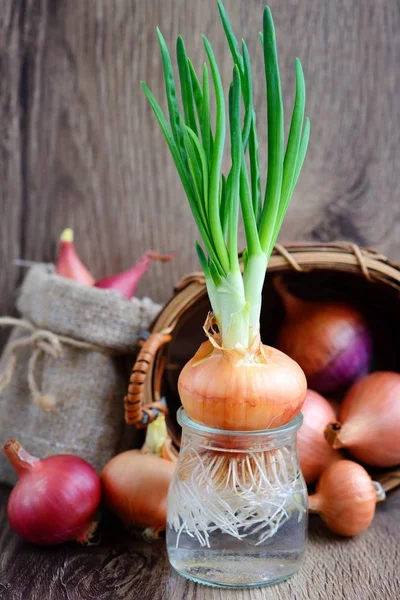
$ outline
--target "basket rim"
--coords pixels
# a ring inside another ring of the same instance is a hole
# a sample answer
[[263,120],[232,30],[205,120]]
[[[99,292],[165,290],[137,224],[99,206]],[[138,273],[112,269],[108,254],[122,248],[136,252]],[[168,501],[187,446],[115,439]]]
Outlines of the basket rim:
[[[337,270],[361,274],[371,282],[383,282],[390,286],[400,290],[400,266],[375,250],[361,247],[349,242],[338,242],[329,243],[309,242],[292,242],[284,245],[276,244],[269,262],[267,272],[296,270],[305,273],[317,270]],[[171,333],[175,327],[183,311],[178,311],[174,319],[172,315],[181,301],[179,293],[183,291],[190,286],[191,291],[190,298],[184,307],[184,311],[206,294],[205,280],[204,273],[200,271],[194,271],[183,276],[174,288],[174,294],[159,314],[151,327],[151,331],[156,332],[163,331]]]

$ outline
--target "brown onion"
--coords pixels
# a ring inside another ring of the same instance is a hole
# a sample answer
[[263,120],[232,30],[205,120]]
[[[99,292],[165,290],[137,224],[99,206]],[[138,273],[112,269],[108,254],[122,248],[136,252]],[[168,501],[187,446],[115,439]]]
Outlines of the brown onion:
[[334,450],[332,448],[325,439],[324,434],[324,430],[327,424],[333,419],[335,419],[335,412],[327,400],[316,392],[308,389],[302,409],[303,420],[303,424],[297,434],[297,446],[301,469],[306,482],[309,484],[316,480],[331,463],[341,458],[340,454]]
[[367,529],[373,520],[377,498],[377,490],[369,475],[361,465],[349,460],[341,460],[331,465],[323,474],[318,483],[316,493],[309,498],[309,511],[318,513],[333,532],[343,536],[354,536]]
[[179,376],[178,389],[182,405],[190,418],[202,424],[218,429],[247,431],[279,427],[289,422],[300,410],[304,400],[307,386],[304,374],[298,365],[288,356],[276,349],[262,344],[259,336],[250,349],[240,348],[228,349],[221,347],[218,335],[209,334],[209,341],[203,343],[195,355],[184,367]]
[[125,523],[157,530],[164,530],[166,525],[167,495],[169,486],[175,470],[175,464],[152,454],[145,454],[138,450],[129,450],[114,457],[103,470],[101,478],[105,500],[110,509]]
[[392,372],[377,372],[369,375],[356,382],[348,392],[340,405],[339,422],[329,424],[324,435],[334,448],[347,448],[356,459],[367,464],[382,467],[394,466],[400,463],[400,374]]
[[323,394],[335,392],[350,384],[368,371],[371,359],[372,343],[370,331],[362,315],[354,308],[344,303],[323,301],[315,302],[300,300],[287,291],[280,279],[276,277],[274,284],[284,304],[286,316],[278,337],[277,346],[299,364],[306,376],[309,387]]

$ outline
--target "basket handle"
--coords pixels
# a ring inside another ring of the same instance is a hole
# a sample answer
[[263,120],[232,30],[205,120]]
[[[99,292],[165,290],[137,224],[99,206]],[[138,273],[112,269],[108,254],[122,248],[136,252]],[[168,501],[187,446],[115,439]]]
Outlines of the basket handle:
[[159,332],[150,334],[143,344],[132,370],[127,394],[124,399],[125,415],[125,420],[127,424],[136,426],[136,428],[144,428],[156,418],[161,412],[165,414],[167,411],[166,405],[161,400],[144,405],[143,401],[145,384],[149,369],[155,359],[157,353],[162,346],[171,341],[172,337],[167,329]]

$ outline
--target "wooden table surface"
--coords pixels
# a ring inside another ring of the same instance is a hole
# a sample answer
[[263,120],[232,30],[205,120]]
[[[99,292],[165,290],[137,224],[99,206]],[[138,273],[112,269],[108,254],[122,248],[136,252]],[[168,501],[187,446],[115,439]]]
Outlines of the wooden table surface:
[[342,539],[330,534],[316,515],[310,518],[310,538],[307,555],[301,571],[294,577],[279,585],[249,590],[223,590],[192,583],[180,577],[169,566],[163,538],[150,543],[133,534],[125,532],[109,515],[104,519],[96,543],[88,547],[67,544],[54,548],[35,548],[19,539],[10,529],[7,523],[5,513],[8,490],[0,486],[0,600],[271,600],[400,600],[400,490],[392,492],[384,503],[379,504],[373,524],[367,532],[354,539]]

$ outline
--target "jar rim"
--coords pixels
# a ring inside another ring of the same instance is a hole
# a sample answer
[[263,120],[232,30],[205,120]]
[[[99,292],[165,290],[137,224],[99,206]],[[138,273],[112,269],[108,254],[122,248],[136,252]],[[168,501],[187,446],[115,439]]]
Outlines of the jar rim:
[[260,430],[226,430],[213,428],[199,423],[193,420],[188,416],[183,407],[180,407],[177,412],[177,420],[179,425],[187,427],[195,432],[206,433],[214,435],[221,435],[234,437],[237,436],[250,436],[254,437],[270,435],[276,435],[295,432],[300,428],[303,422],[303,414],[300,412],[288,423],[280,427]]

